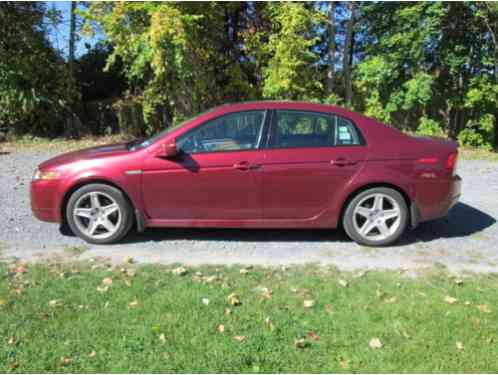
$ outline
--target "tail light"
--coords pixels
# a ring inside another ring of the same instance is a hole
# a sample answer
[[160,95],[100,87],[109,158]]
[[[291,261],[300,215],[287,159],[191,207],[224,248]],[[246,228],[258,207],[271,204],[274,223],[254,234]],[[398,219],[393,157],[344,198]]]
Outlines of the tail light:
[[457,173],[456,172],[456,168],[458,157],[458,153],[456,152],[452,152],[448,157],[446,163],[446,168],[449,170],[453,171],[453,174]]

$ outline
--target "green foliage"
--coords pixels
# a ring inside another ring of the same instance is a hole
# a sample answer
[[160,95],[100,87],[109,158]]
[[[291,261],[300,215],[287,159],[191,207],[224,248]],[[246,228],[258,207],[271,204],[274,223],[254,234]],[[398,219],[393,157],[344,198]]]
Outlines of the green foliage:
[[62,113],[67,97],[66,85],[69,81],[64,71],[60,67],[60,60],[56,52],[47,41],[44,21],[47,11],[43,3],[28,3],[6,2],[0,8],[0,125],[17,126],[19,131],[29,130],[33,133],[45,133],[56,124]]
[[314,27],[324,20],[322,12],[309,7],[302,3],[281,2],[268,4],[268,11],[272,24],[272,28],[268,42],[261,46],[264,52],[269,55],[268,64],[263,70],[264,81],[263,86],[263,96],[272,99],[297,99],[308,100],[314,97],[322,89],[322,85],[311,66],[317,62],[318,56],[312,50],[318,39],[313,33]]
[[427,136],[438,136],[443,137],[446,135],[445,134],[442,129],[440,124],[436,121],[432,119],[425,117],[420,118],[420,122],[416,132],[418,135]]
[[494,133],[493,132],[495,124],[495,119],[493,115],[489,114],[485,114],[478,123],[474,124],[470,124],[458,134],[458,140],[462,146],[479,148],[485,150],[492,150],[492,145],[493,137]]
[[[487,148],[498,146],[498,5],[490,2],[355,2],[354,8],[347,2],[335,2],[335,40],[331,42],[327,14],[328,6],[322,2],[210,2],[203,4],[188,2],[84,2],[80,14],[85,19],[84,32],[105,35],[103,44],[87,51],[76,63],[76,76],[67,75],[67,62],[48,44],[44,20],[60,22],[60,14],[46,11],[44,3],[11,3],[0,7],[0,125],[7,124],[37,132],[52,130],[60,134],[63,129],[58,121],[79,109],[75,104],[80,95],[85,100],[122,100],[114,107],[122,128],[130,134],[151,133],[174,122],[223,103],[259,99],[301,100],[344,105],[347,91],[349,107],[406,131],[448,135],[465,143]],[[349,101],[349,79],[342,64],[352,61],[351,66],[354,97]],[[351,56],[344,56],[347,50],[345,41],[352,30]],[[327,78],[329,60],[335,58],[334,74]],[[326,81],[333,89],[332,93],[324,88]],[[100,71],[105,64],[107,72]]]

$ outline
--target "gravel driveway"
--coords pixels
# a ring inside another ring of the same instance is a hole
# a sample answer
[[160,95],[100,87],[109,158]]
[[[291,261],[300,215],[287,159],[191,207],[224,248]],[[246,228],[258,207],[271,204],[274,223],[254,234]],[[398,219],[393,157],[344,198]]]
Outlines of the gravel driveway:
[[442,264],[452,271],[498,272],[498,163],[478,160],[460,160],[458,170],[463,179],[463,195],[461,203],[454,207],[447,219],[421,224],[417,229],[408,233],[399,245],[383,248],[367,248],[351,242],[342,231],[306,230],[188,230],[176,229],[148,230],[142,234],[132,234],[119,244],[102,246],[88,245],[76,237],[60,234],[59,225],[39,222],[32,216],[29,205],[29,183],[34,168],[42,161],[52,156],[46,153],[18,152],[0,155],[0,258],[6,261],[16,258],[35,260],[58,258],[81,259],[104,257],[111,263],[120,263],[125,255],[139,262],[150,263],[286,265],[308,263],[332,264],[343,270],[362,269],[403,269],[410,270]]

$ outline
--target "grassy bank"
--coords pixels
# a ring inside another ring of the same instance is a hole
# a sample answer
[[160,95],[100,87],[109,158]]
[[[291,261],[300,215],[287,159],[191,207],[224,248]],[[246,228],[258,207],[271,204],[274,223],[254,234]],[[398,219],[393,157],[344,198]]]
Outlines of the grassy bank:
[[128,264],[121,269],[92,268],[88,265],[62,266],[58,265],[32,266],[18,265],[0,270],[0,372],[409,372],[498,372],[498,276],[484,276],[456,279],[442,271],[414,279],[395,273],[348,274],[314,267],[275,269],[206,268],[182,270],[171,267],[134,267]]
[[28,136],[22,137],[2,143],[0,143],[0,152],[17,152],[22,151],[45,152],[66,152],[91,147],[125,141],[126,137],[119,135],[112,135],[114,136],[92,137],[86,137],[79,139],[53,138],[55,139],[32,137]]

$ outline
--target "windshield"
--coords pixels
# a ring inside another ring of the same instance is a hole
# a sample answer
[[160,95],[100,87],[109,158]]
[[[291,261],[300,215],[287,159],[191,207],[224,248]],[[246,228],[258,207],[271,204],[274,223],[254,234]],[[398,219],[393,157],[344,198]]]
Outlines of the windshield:
[[171,133],[181,127],[195,118],[205,114],[212,111],[217,108],[213,108],[202,113],[194,115],[183,121],[170,127],[168,127],[156,134],[148,138],[136,140],[128,143],[128,149],[133,150],[140,148],[144,148],[149,146],[164,136]]

